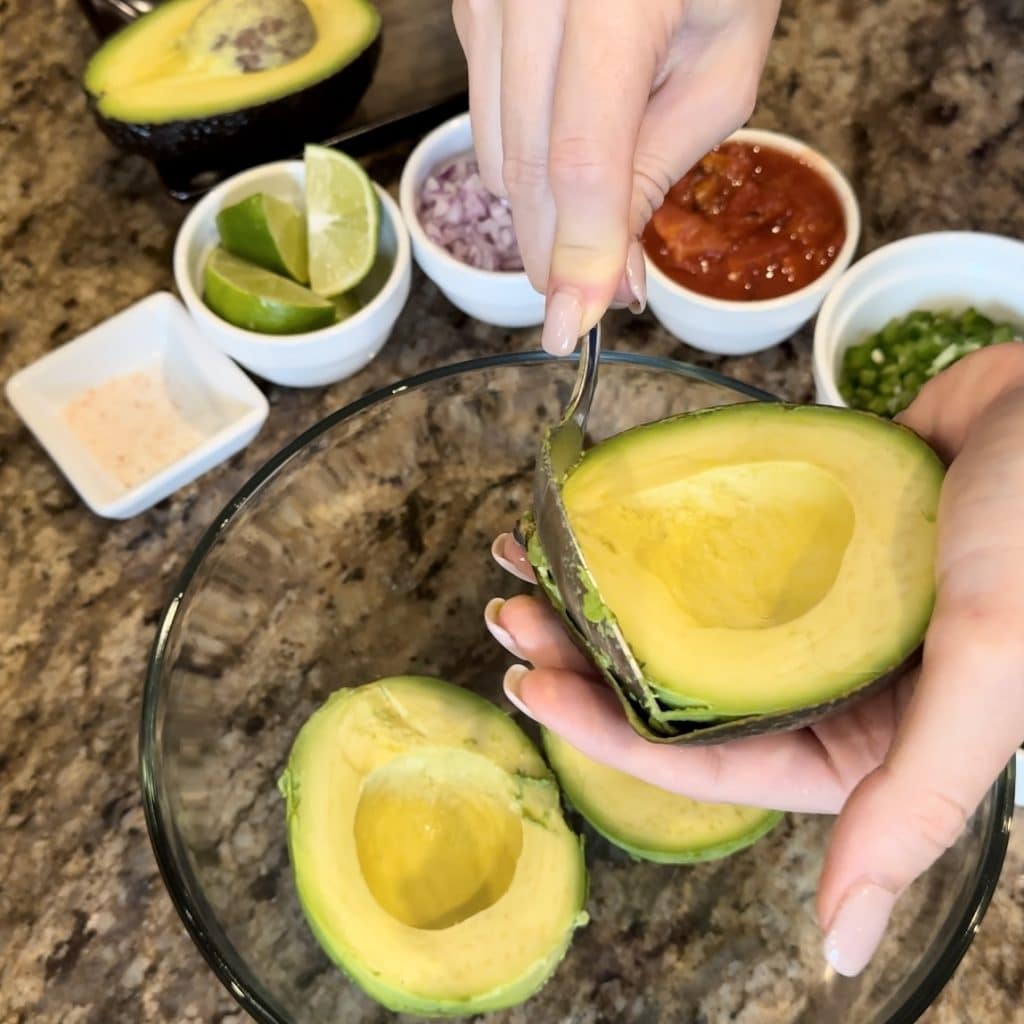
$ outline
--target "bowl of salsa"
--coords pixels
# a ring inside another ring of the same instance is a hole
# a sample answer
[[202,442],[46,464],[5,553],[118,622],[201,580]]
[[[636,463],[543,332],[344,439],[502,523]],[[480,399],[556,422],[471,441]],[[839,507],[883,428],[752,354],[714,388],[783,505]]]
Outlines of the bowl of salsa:
[[743,128],[703,156],[671,189],[641,236],[647,262],[648,300],[653,313],[672,334],[696,348],[723,354],[743,354],[766,348],[790,336],[814,315],[827,293],[852,260],[859,239],[860,215],[853,189],[836,166],[805,143],[784,134]]

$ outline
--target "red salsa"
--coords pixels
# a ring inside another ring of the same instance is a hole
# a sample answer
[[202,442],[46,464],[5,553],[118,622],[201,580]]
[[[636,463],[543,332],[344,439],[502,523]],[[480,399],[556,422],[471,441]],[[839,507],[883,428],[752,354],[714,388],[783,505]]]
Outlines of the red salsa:
[[707,296],[729,300],[757,300],[773,298],[796,291],[819,277],[834,261],[847,235],[841,202],[826,178],[794,155],[761,145],[728,141],[708,153],[668,193],[664,204],[654,215],[643,234],[644,249],[662,271],[680,285]]

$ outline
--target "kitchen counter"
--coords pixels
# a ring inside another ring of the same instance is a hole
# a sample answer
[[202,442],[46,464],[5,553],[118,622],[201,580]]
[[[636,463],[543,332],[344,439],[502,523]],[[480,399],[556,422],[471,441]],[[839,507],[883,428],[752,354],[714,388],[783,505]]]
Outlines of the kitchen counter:
[[[0,835],[0,1021],[114,1024],[124,1021],[239,1022],[245,1017],[207,968],[178,920],[159,879],[146,837],[137,779],[136,734],[145,658],[159,612],[177,573],[212,516],[263,461],[302,429],[370,388],[436,364],[480,354],[537,347],[537,331],[499,331],[465,319],[419,274],[407,308],[381,357],[357,377],[322,390],[267,389],[272,407],[267,425],[250,448],[144,515],[122,524],[92,517],[4,402],[0,406]],[[789,131],[816,144],[845,168],[864,207],[863,252],[897,236],[937,228],[986,229],[1024,237],[1024,8],[1014,0],[875,0],[809,0],[785,5],[753,124]],[[0,4],[0,168],[0,379],[153,290],[171,286],[170,247],[185,210],[165,196],[147,163],[115,152],[90,121],[77,83],[94,39],[71,0],[39,5],[16,1]],[[1019,811],[1005,870],[979,936],[937,1003],[923,1018],[928,1024],[1024,1022],[1024,815]],[[798,400],[811,397],[809,331],[762,355],[721,360],[680,348],[651,319],[614,313],[608,338],[613,347],[689,358]],[[401,148],[373,159],[373,176],[394,188],[403,154]]]

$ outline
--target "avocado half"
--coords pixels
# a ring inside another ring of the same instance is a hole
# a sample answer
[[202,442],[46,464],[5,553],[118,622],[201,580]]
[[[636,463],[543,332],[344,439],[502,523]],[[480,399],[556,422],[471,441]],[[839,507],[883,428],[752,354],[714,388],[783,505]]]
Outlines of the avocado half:
[[669,864],[689,864],[724,858],[752,845],[774,828],[783,815],[775,810],[737,805],[701,803],[665,790],[592,760],[556,734],[543,730],[543,745],[549,761],[567,798],[594,829],[612,843],[637,859]]
[[585,923],[586,876],[582,844],[563,819],[558,786],[539,752],[514,722],[496,706],[459,687],[431,678],[405,675],[335,692],[304,724],[295,741],[279,785],[286,800],[289,850],[298,894],[311,928],[327,954],[368,994],[392,1011],[430,1016],[461,1016],[501,1009],[525,1000],[542,986],[562,960],[576,928]]
[[[635,729],[649,739],[666,742],[703,743],[810,724],[845,703],[895,679],[916,662],[933,607],[937,509],[945,468],[937,454],[915,433],[884,418],[851,409],[779,403],[744,403],[687,413],[626,431],[589,449],[561,483],[563,503],[584,559],[588,600],[584,623],[568,617],[529,515],[519,526],[541,588],[620,698]],[[593,642],[608,623],[615,623],[644,674],[644,700],[637,700],[615,677]]]
[[295,151],[306,141],[326,136],[352,112],[371,82],[380,49],[380,14],[370,0],[168,0],[112,36],[90,59],[82,80],[96,120],[114,144],[154,159],[239,165]]

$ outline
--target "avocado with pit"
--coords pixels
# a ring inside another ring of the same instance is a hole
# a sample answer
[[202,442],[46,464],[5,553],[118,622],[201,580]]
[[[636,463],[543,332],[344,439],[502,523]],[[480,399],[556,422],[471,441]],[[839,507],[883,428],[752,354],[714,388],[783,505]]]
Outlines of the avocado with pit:
[[[937,508],[945,467],[933,449],[908,428],[868,413],[843,408],[766,402],[740,404],[687,413],[625,431],[589,449],[561,483],[562,500],[585,562],[585,584],[592,595],[584,623],[565,618],[574,636],[616,690],[635,729],[650,739],[668,742],[707,742],[804,725],[898,677],[917,660],[933,607]],[[614,675],[593,641],[614,622],[643,672],[646,699],[642,703]],[[543,590],[563,617],[567,616],[529,516],[523,524],[528,553]]]
[[589,758],[562,738],[546,729],[542,731],[545,753],[567,799],[598,833],[636,859],[668,864],[693,864],[727,857],[754,844],[774,828],[783,815],[775,810],[737,805],[699,802],[665,790]]
[[463,1016],[506,1008],[524,1000],[541,988],[565,955],[575,929],[585,923],[586,874],[581,841],[564,822],[557,783],[537,749],[507,714],[475,694],[432,677],[402,676],[337,691],[301,726],[279,785],[286,800],[289,852],[299,898],[310,926],[326,953],[368,994],[392,1011],[430,1016]]
[[114,35],[93,55],[85,71],[84,86],[99,125],[117,145],[156,159],[242,163],[296,150],[308,139],[325,137],[353,110],[370,83],[379,52],[380,14],[370,0],[168,0]]

